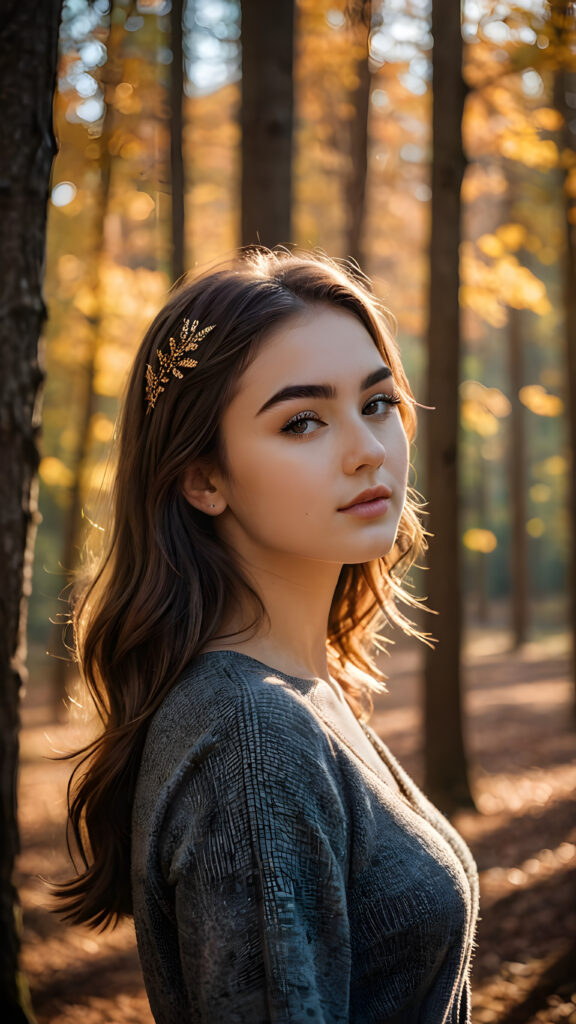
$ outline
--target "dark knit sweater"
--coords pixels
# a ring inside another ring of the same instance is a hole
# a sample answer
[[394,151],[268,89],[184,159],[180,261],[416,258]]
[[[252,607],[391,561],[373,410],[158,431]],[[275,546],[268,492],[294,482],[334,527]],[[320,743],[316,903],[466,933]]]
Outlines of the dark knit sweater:
[[228,651],[201,654],[166,698],[150,725],[137,785],[132,820],[133,901],[138,946],[152,1012],[158,1024],[295,1022],[319,1024],[465,1024],[470,1018],[468,973],[477,911],[477,875],[469,850],[452,827],[418,790],[374,733],[359,724],[347,704],[327,682],[289,677],[245,655]]

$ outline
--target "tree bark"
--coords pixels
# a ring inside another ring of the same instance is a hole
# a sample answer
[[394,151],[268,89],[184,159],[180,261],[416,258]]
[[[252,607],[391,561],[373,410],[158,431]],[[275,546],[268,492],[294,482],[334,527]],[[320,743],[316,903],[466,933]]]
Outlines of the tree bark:
[[510,498],[512,514],[511,521],[512,532],[510,553],[513,649],[517,650],[526,642],[528,631],[528,601],[529,585],[527,569],[528,559],[526,526],[527,516],[526,490],[527,486],[526,459],[526,440],[524,408],[519,398],[519,392],[523,384],[523,353],[520,310],[508,308],[508,350],[511,409],[511,431],[509,445]]
[[[476,615],[479,622],[484,625],[488,623],[489,615],[488,586],[488,576],[487,555],[481,551],[475,554],[476,582]],[[489,507],[488,483],[485,459],[480,451],[478,451],[478,482],[475,506],[477,514],[477,521],[483,528],[488,521]]]
[[242,28],[242,96],[241,119],[242,138],[241,153],[241,238],[242,246],[257,243],[268,246],[291,243],[293,120],[293,73],[294,0],[241,0]]
[[42,296],[47,202],[51,166],[56,147],[52,126],[52,102],[57,66],[57,45],[61,0],[17,0],[4,8],[0,36],[0,85],[2,113],[0,147],[0,393],[0,447],[4,469],[0,481],[0,553],[3,581],[0,591],[0,829],[0,1003],[3,1023],[12,1024],[28,1021],[26,988],[19,971],[20,936],[16,921],[17,896],[13,883],[13,867],[18,848],[16,797],[20,689],[26,678],[26,612],[31,583],[33,549],[37,522],[36,481],[41,386],[43,378],[38,355],[38,341],[46,313]]
[[170,16],[172,60],[170,74],[170,146],[171,192],[172,248],[172,280],[177,281],[185,272],[185,182],[182,143],[183,139],[183,89],[184,85],[183,64],[183,0],[173,0]]
[[356,62],[357,85],[352,96],[353,115],[350,122],[350,158],[345,193],[348,225],[346,255],[356,261],[362,268],[364,264],[363,233],[364,229],[366,191],[368,171],[369,123],[371,80],[369,60],[372,8],[372,0],[364,0],[355,19],[365,31],[365,50]]
[[[570,462],[568,486],[568,515],[571,531],[567,564],[567,586],[569,598],[569,619],[572,636],[572,676],[576,686],[576,406],[576,201],[568,186],[568,176],[569,164],[576,153],[576,129],[573,109],[568,102],[569,97],[576,94],[576,72],[572,55],[572,67],[564,63],[556,70],[554,85],[554,103],[562,118],[560,145],[563,156],[561,167],[563,190],[564,251],[562,268],[564,327],[564,340],[566,367],[566,388],[565,392],[568,414],[568,446],[570,454]],[[566,55],[574,53],[569,41],[576,35],[574,21],[574,8],[570,0],[552,0],[552,15],[558,43]]]
[[[519,310],[509,306],[507,331],[508,353],[508,370],[511,411],[508,461],[510,486],[511,528],[510,559],[510,570],[512,649],[517,651],[526,642],[528,635],[528,618],[530,583],[528,571],[527,514],[527,448],[525,410],[519,398],[519,392],[524,384],[523,333],[523,313]],[[522,177],[517,164],[509,159],[503,168],[508,180],[508,192],[505,202],[505,216],[509,222],[516,222],[515,204],[522,186]]]
[[459,246],[461,234],[461,187],[465,166],[461,129],[465,92],[462,70],[462,44],[460,6],[451,0],[432,0],[433,63],[433,135],[427,388],[429,404],[436,409],[426,417],[426,473],[432,537],[429,552],[428,594],[430,607],[439,614],[435,621],[436,649],[427,649],[425,667],[425,759],[427,791],[436,804],[447,812],[473,803],[467,775],[467,766],[462,725],[461,666],[462,605],[458,465],[460,336],[458,292],[459,288]]

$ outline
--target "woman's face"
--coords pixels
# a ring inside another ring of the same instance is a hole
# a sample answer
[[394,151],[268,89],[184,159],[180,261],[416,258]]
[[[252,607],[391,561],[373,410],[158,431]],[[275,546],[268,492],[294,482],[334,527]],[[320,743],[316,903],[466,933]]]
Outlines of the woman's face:
[[227,507],[216,519],[217,530],[236,552],[255,564],[278,555],[315,562],[360,563],[386,554],[393,544],[405,499],[410,448],[397,405],[394,380],[368,332],[351,313],[320,305],[274,329],[243,376],[238,391],[223,417],[221,431],[230,476],[211,475]]

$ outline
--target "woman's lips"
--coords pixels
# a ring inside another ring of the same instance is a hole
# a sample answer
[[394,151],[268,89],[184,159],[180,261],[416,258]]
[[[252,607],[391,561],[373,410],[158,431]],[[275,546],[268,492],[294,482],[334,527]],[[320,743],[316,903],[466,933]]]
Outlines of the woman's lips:
[[339,510],[340,512],[362,518],[374,518],[383,515],[387,510],[390,504],[390,498],[383,497],[360,502]]
[[362,518],[373,518],[383,515],[388,509],[392,495],[390,489],[384,485],[380,485],[376,487],[367,489],[359,493],[352,501],[349,505],[340,508],[339,511]]

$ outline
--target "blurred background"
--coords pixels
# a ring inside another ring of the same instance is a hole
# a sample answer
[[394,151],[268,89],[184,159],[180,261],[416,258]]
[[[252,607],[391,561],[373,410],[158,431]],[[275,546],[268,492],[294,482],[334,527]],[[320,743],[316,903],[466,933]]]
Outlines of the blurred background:
[[[576,14],[569,0],[463,0],[340,0],[64,0],[54,114],[59,147],[50,184],[45,291],[49,314],[44,334],[45,385],[37,536],[28,629],[30,672],[22,737],[20,890],[24,907],[24,958],[39,1021],[149,1021],[129,928],[102,939],[49,918],[39,873],[67,874],[62,843],[66,765],[45,765],[51,750],[73,748],[66,708],[74,674],[63,640],[67,580],[109,485],[109,462],[119,398],[135,348],[171,286],[186,270],[230,254],[241,244],[294,245],[357,261],[397,320],[400,349],[417,401],[436,410],[420,409],[411,481],[430,501],[429,527],[435,535],[428,572],[412,571],[412,585],[442,615],[418,621],[442,640],[435,656],[399,637],[385,665],[391,691],[375,708],[375,725],[391,747],[457,823],[477,854],[483,889],[483,914],[475,974],[474,1022],[576,1022],[576,848],[573,648],[576,566],[572,534],[576,505],[572,454],[576,420]],[[440,564],[451,583],[447,594],[439,586]]]
[[[120,392],[134,349],[177,275],[258,239],[242,237],[241,185],[242,57],[240,3],[233,0],[189,0],[182,14],[183,95],[174,100],[173,10],[170,4],[67,0],[63,10],[55,116],[59,150],[52,173],[45,291],[50,313],[45,336],[47,375],[40,484],[43,521],[38,537],[30,625],[31,640],[45,646],[46,625],[62,583],[57,566],[69,566],[89,488],[98,490],[104,474]],[[468,1],[463,7],[464,71],[467,93],[462,126],[467,164],[462,191],[460,425],[463,579],[471,617],[513,627],[512,601],[523,602],[518,641],[567,624],[567,406],[569,402],[563,280],[568,229],[576,220],[576,151],[565,144],[564,112],[558,108],[559,44],[550,6],[533,0],[515,4]],[[277,132],[293,119],[289,186],[287,232],[259,240],[321,249],[332,256],[355,256],[397,318],[399,344],[417,400],[426,402],[426,337],[428,309],[431,172],[431,30],[429,0],[332,6],[325,0],[301,0],[295,6],[293,77],[285,96],[277,89]],[[514,591],[512,543],[522,544],[528,584]],[[171,181],[180,175],[184,188],[176,200],[182,235],[173,240]],[[576,139],[576,70],[566,98],[571,140]],[[273,177],[277,146],[261,152],[261,175]],[[415,451],[417,486],[424,488],[420,438]],[[513,506],[522,510],[523,535],[513,537]],[[421,432],[430,415],[421,413]]]

